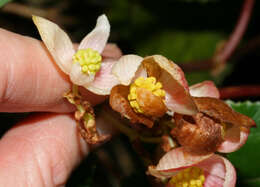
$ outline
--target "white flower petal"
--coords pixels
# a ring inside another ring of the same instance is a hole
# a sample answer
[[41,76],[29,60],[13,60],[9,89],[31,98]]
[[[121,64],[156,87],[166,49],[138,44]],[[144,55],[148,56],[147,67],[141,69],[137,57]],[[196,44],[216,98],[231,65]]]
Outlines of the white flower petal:
[[90,48],[97,51],[101,54],[107,42],[110,32],[110,25],[108,20],[106,16],[104,15],[102,15],[98,17],[96,26],[95,27],[81,42],[79,46],[79,49],[85,49]]
[[121,84],[125,85],[129,85],[134,77],[135,77],[136,73],[138,70],[142,62],[143,58],[139,56],[135,55],[124,55],[115,63],[112,69],[112,73],[117,77]]
[[80,86],[88,84],[94,80],[95,75],[93,74],[94,75],[90,75],[83,73],[82,72],[81,67],[79,63],[73,63],[71,68],[70,77],[71,80],[73,84],[80,85]]
[[69,37],[68,36],[59,26],[52,22],[41,17],[35,16],[32,17],[32,18],[37,28],[44,43],[54,59],[57,64],[61,69],[61,70],[67,74],[69,74],[71,68],[72,62],[72,56],[74,55],[75,51],[73,47],[73,45]]
[[111,73],[111,70],[115,61],[107,59],[108,60],[104,60],[101,65],[101,69],[96,74],[94,79],[91,83],[84,86],[87,89],[96,94],[101,95],[109,95],[112,88],[114,86],[118,84],[119,84],[119,82],[117,78]]

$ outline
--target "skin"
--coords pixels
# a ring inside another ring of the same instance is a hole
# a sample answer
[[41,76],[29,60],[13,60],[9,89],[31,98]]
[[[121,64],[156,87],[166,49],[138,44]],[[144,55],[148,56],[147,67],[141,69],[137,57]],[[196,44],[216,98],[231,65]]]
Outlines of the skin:
[[[71,172],[89,152],[90,148],[78,134],[76,128],[76,123],[70,112],[74,112],[74,107],[67,102],[62,96],[66,92],[70,90],[71,84],[68,77],[63,73],[57,67],[41,42],[32,38],[23,36],[0,29],[0,112],[36,112],[9,130],[0,140],[0,186],[64,186]],[[102,102],[105,98],[86,91],[85,95],[93,105]],[[97,124],[100,129],[104,123],[101,122]]]

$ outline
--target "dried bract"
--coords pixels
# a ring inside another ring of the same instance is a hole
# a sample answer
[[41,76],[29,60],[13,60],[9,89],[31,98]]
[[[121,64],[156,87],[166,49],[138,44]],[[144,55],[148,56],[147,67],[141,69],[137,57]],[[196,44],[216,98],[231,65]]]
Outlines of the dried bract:
[[211,152],[215,152],[223,140],[222,138],[221,129],[221,125],[208,117],[201,113],[197,113],[196,115],[190,116],[184,116],[179,114],[175,114],[174,117],[175,122],[176,126],[171,132],[172,135],[177,138],[178,141],[180,145],[184,147],[185,150],[193,153],[202,154],[206,154]]

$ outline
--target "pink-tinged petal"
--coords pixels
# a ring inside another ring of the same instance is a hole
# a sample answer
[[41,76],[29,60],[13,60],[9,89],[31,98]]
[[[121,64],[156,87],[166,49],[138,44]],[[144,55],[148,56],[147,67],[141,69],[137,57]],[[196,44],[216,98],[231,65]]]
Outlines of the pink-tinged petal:
[[188,92],[175,80],[166,72],[163,72],[161,75],[160,80],[158,80],[162,83],[164,91],[166,92],[165,103],[168,109],[174,112],[181,113],[179,114],[193,115],[197,113],[198,111],[196,106],[194,102]]
[[108,20],[106,16],[104,15],[102,15],[98,17],[97,22],[95,27],[81,42],[79,46],[79,49],[85,49],[90,48],[97,51],[101,54],[103,50],[104,49],[108,39],[110,31],[110,25]]
[[[163,70],[165,71],[175,80],[187,91],[189,91],[189,89],[187,81],[185,77],[184,73],[180,67],[172,61],[167,59],[167,58],[161,55],[153,55],[151,56],[145,57],[143,63],[150,63],[154,64],[154,63],[158,66]],[[154,66],[153,64],[152,66]]]
[[106,45],[102,53],[102,57],[105,58],[109,58],[118,59],[122,56],[122,52],[119,47],[115,44],[110,43]]
[[187,82],[181,69],[175,64],[171,61],[164,57],[160,55],[149,56],[144,58],[143,62],[142,62],[147,71],[148,76],[153,76],[157,78],[160,83],[161,81],[163,88],[166,92],[166,105],[168,109],[174,112],[190,115],[194,115],[198,112],[197,108],[192,98],[189,93],[189,90]]
[[35,16],[32,17],[32,18],[36,26],[45,45],[51,54],[57,64],[61,69],[64,73],[69,74],[71,69],[72,63],[72,56],[74,55],[75,51],[72,43],[69,37],[68,36],[59,26],[52,22],[41,17]]
[[112,87],[118,84],[119,84],[119,82],[115,76],[111,73],[112,68],[115,61],[107,59],[108,60],[104,60],[101,65],[101,69],[97,72],[95,77],[93,81],[90,84],[84,85],[85,88],[96,94],[101,95],[106,95],[110,94]]
[[148,174],[149,174],[155,177],[159,178],[163,180],[163,179],[170,178],[178,173],[178,171],[168,171],[166,172],[162,170],[157,170],[155,166],[149,166],[148,169]]
[[139,56],[135,55],[124,55],[115,63],[112,69],[112,73],[117,77],[121,84],[125,85],[129,85],[136,75],[136,71],[137,73],[139,68],[140,67],[143,60],[143,58]]
[[214,175],[208,174],[210,173],[205,172],[204,174],[205,178],[204,185],[202,186],[207,187],[223,187],[224,181],[225,180]]
[[[248,138],[249,132],[249,130],[240,130],[241,127],[234,126],[233,128],[228,129],[224,138],[225,139],[221,144],[217,151],[219,152],[226,153],[234,152],[235,151],[242,147],[246,142]],[[237,132],[238,131],[240,132]]]
[[156,174],[157,178],[158,176],[163,177],[169,177],[173,176],[174,173],[183,169],[193,166],[206,159],[210,157],[213,153],[205,155],[193,155],[184,151],[185,150],[181,147],[179,147],[168,152],[161,158],[158,164],[155,168],[151,168],[155,170],[149,171],[149,172],[151,175]]
[[217,155],[212,155],[212,156],[204,160],[196,165],[196,166],[200,168],[204,171],[209,174],[217,177],[221,179],[225,179],[226,170],[224,162],[222,157],[221,157]]
[[214,82],[210,81],[203,81],[203,82],[193,85],[189,88],[190,92],[191,95],[195,97],[207,97],[220,98],[220,94],[219,91],[215,85]]
[[222,157],[221,157],[223,160],[226,168],[226,172],[225,179],[223,187],[235,187],[236,183],[236,171],[234,167],[226,158]]
[[81,67],[79,63],[73,63],[71,69],[71,71],[69,75],[70,75],[70,78],[73,84],[74,84],[82,86],[88,84],[93,81],[95,76],[94,73],[92,76],[90,73],[90,75],[83,73]]
[[172,63],[174,64],[173,69],[171,73],[174,74],[174,78],[178,81],[179,81],[180,84],[184,87],[186,91],[189,91],[189,88],[188,83],[185,77],[185,75],[181,68],[176,64],[173,62]]

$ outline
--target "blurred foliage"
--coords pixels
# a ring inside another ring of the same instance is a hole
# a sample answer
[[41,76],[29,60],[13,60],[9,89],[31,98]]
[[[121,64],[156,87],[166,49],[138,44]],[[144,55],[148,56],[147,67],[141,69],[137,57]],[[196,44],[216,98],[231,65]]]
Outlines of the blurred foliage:
[[0,0],[0,8],[6,4],[7,3],[11,1],[12,0]]

